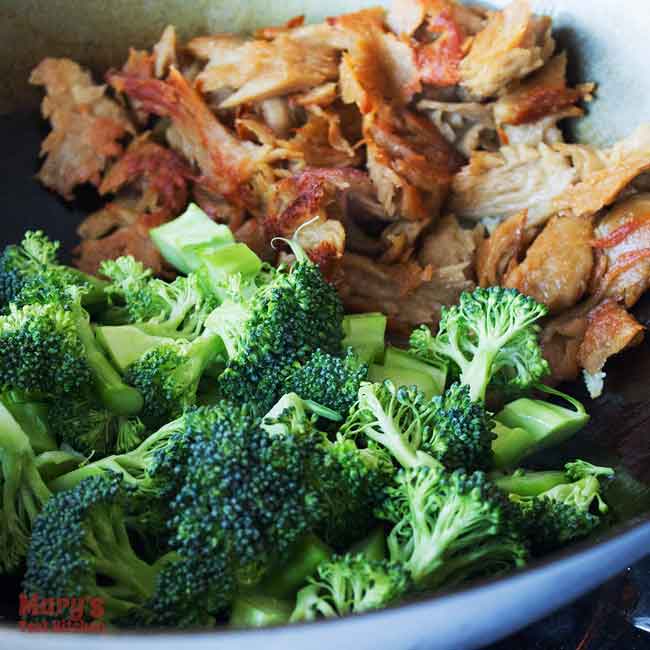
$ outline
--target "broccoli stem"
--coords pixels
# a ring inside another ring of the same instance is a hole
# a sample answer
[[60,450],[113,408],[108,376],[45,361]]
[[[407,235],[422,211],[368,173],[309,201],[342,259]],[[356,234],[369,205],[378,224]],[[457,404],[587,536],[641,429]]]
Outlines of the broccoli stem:
[[559,485],[567,483],[567,474],[563,471],[548,471],[526,472],[522,470],[518,470],[512,474],[503,476],[494,476],[494,482],[500,489],[509,494],[515,494],[520,496],[533,497],[537,496]]
[[236,598],[232,607],[229,623],[230,627],[257,628],[284,624],[288,622],[292,612],[292,607],[290,603],[273,597],[255,594],[245,594]]
[[292,598],[305,583],[308,577],[314,575],[319,564],[329,559],[333,554],[333,550],[315,535],[311,533],[298,542],[290,551],[287,562],[272,569],[265,577],[255,590],[255,592],[270,597],[278,599]]
[[134,415],[140,412],[143,406],[143,397],[136,389],[125,384],[120,376],[103,354],[98,344],[86,313],[79,306],[75,306],[74,311],[76,317],[75,322],[78,334],[84,347],[89,366],[93,374],[98,394],[103,404],[116,415]]
[[351,347],[359,359],[365,363],[382,363],[384,355],[385,335],[387,320],[386,316],[380,313],[368,313],[364,314],[345,315],[342,325],[344,334],[342,345],[344,349]]
[[440,395],[444,392],[447,376],[447,368],[443,365],[437,366],[419,359],[410,354],[407,350],[403,350],[392,346],[387,346],[385,353],[384,367],[388,369],[395,368],[420,372],[431,376],[434,386],[434,390],[433,395],[427,396]]
[[386,380],[390,380],[397,387],[414,385],[429,399],[436,395],[436,385],[429,372],[423,372],[414,368],[409,368],[393,366],[382,366],[375,364],[369,366],[368,378],[370,382],[377,383],[381,383]]
[[47,484],[59,476],[63,475],[77,468],[81,463],[87,461],[83,455],[76,452],[60,450],[46,451],[36,456],[35,463],[42,480]]
[[18,391],[12,391],[2,396],[2,401],[28,437],[35,454],[57,449],[57,443],[49,430],[47,419],[47,407],[43,404],[29,399]]
[[469,386],[470,390],[470,398],[474,401],[480,400],[485,402],[486,394],[492,371],[492,365],[498,352],[498,348],[487,347],[483,349],[479,349],[468,365],[462,370],[460,382]]
[[541,390],[561,397],[570,403],[575,409],[566,408],[549,402],[527,398],[521,398],[508,404],[495,416],[497,423],[495,430],[497,437],[493,444],[495,456],[495,467],[501,468],[514,466],[527,456],[542,449],[562,443],[586,426],[589,420],[589,416],[580,402],[569,396],[550,388],[539,386]]

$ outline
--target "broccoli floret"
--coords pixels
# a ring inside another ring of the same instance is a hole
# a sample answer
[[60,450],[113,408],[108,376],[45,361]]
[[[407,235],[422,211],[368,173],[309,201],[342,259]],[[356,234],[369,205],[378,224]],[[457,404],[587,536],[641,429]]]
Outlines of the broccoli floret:
[[125,485],[119,475],[87,478],[71,490],[57,494],[49,500],[35,522],[27,559],[27,567],[23,587],[26,594],[39,594],[54,598],[89,597],[101,597],[105,608],[104,620],[109,623],[117,620],[148,601],[155,589],[157,569],[139,557],[131,545],[125,523],[132,490]]
[[80,389],[92,382],[92,375],[82,340],[79,335],[74,314],[55,304],[17,306],[11,304],[9,314],[0,317],[0,385],[3,391],[15,389],[36,393],[55,395],[68,394]]
[[0,402],[0,543],[2,547],[2,554],[0,558],[0,570],[11,571],[16,567],[26,552],[33,523],[37,515],[50,496],[50,492],[39,474],[36,463],[36,458],[27,435],[6,407]]
[[193,273],[186,277],[180,276],[170,283],[152,277],[152,271],[129,255],[118,259],[103,261],[99,271],[111,280],[106,290],[113,301],[122,301],[127,315],[126,321],[137,326],[149,335],[155,336],[191,339],[199,335],[206,318],[217,305],[217,299],[202,287],[197,276]]
[[513,289],[491,287],[487,289],[478,288],[473,293],[462,293],[458,305],[443,309],[438,333],[435,337],[426,325],[412,333],[410,343],[412,352],[423,359],[431,361],[441,360],[450,362],[459,373],[460,382],[469,386],[471,398],[485,400],[487,389],[489,385],[503,394],[517,393],[527,389],[549,372],[548,363],[544,360],[538,340],[538,320],[547,314],[547,307]]
[[388,538],[390,558],[407,568],[417,588],[436,588],[442,585],[454,585],[470,578],[500,572],[523,564],[526,557],[526,549],[517,532],[513,507],[503,493],[489,482],[482,472],[467,473],[460,469],[450,473],[441,468],[420,467],[399,471],[395,486],[388,489],[388,499],[378,514],[395,525]]
[[310,579],[310,584],[302,589],[297,596],[296,606],[291,617],[291,622],[310,621],[323,617],[334,617],[361,613],[388,606],[401,598],[406,591],[409,583],[408,573],[400,564],[384,560],[370,560],[361,554],[354,556],[348,554],[325,562],[319,566],[317,578]]
[[395,459],[404,467],[414,467],[420,465],[437,465],[438,463],[432,456],[421,449],[422,443],[428,436],[435,418],[436,410],[431,402],[415,387],[397,387],[391,382],[387,380],[382,383],[372,384],[364,381],[359,390],[358,399],[341,431],[345,437],[355,438],[361,436],[386,448]]
[[217,333],[207,330],[199,337],[190,342],[179,340],[161,344],[148,351],[137,361],[129,366],[125,374],[125,380],[142,394],[144,401],[143,415],[156,421],[165,421],[179,416],[185,408],[194,404],[200,379],[208,366],[222,351],[220,338]]
[[253,282],[232,283],[230,296],[210,317],[223,340],[229,356],[227,366],[219,381],[224,397],[240,403],[248,401],[258,403],[262,409],[268,409],[282,394],[283,369],[296,362],[305,363],[316,349],[335,355],[341,355],[343,308],[335,289],[326,282],[317,266],[311,262],[296,242],[290,242],[297,260],[289,270],[282,268],[275,271],[267,271]]
[[144,437],[146,427],[138,417],[118,416],[102,406],[94,395],[87,392],[61,399],[53,400],[49,406],[48,419],[52,433],[62,442],[83,454],[97,457],[127,452],[138,446]]
[[601,488],[599,477],[610,478],[615,474],[611,468],[598,467],[584,461],[578,460],[565,466],[565,481],[537,494],[520,495],[511,493],[509,499],[520,508],[521,528],[528,541],[532,553],[538,556],[554,551],[570,542],[588,536],[601,524],[601,516],[609,510],[600,494]]
[[79,286],[84,288],[83,303],[86,307],[103,303],[105,299],[103,282],[76,269],[62,265],[58,259],[59,242],[52,241],[41,231],[28,231],[20,245],[8,245],[0,257],[0,308],[13,303],[20,307],[27,304],[48,302],[51,292],[59,293],[69,286]]
[[455,382],[443,396],[434,397],[432,402],[435,413],[431,426],[423,437],[422,449],[430,454],[450,470],[462,468],[470,470],[490,470],[493,464],[492,442],[496,437],[493,431],[494,422],[482,404],[471,400],[468,387]]
[[312,456],[315,442],[312,436],[271,435],[261,427],[261,419],[252,407],[224,403],[211,407],[201,407],[188,411],[185,416],[182,447],[187,459],[182,470],[182,485],[171,505],[173,516],[170,521],[174,531],[172,542],[180,555],[190,559],[200,557],[207,552],[224,557],[231,573],[239,582],[255,583],[273,562],[283,558],[292,544],[312,528],[322,517],[322,509],[316,492],[309,486],[310,472],[309,460]]
[[351,406],[355,403],[361,382],[367,379],[368,369],[366,364],[360,362],[354,352],[349,348],[344,357],[335,356],[317,349],[304,364],[298,364],[288,370],[288,375],[283,388],[288,392],[294,392],[304,399],[313,401],[325,406],[346,417]]

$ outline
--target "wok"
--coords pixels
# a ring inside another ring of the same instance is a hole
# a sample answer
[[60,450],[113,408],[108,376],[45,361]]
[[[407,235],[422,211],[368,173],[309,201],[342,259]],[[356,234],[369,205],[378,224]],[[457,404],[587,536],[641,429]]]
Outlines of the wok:
[[[620,475],[607,494],[620,523],[597,537],[511,575],[370,614],[333,621],[264,630],[97,635],[26,635],[15,628],[18,581],[0,577],[0,648],[38,649],[174,650],[180,646],[196,650],[302,648],[319,649],[344,648],[461,650],[480,647],[506,636],[584,594],[650,552],[650,460],[650,345],[645,345],[609,363],[605,396],[588,405],[593,417],[591,425],[566,446],[538,460],[542,466],[578,456],[615,465]],[[0,0],[0,166],[0,193],[3,209],[0,244],[18,241],[26,228],[41,227],[69,248],[75,243],[74,227],[81,215],[94,207],[95,195],[81,193],[73,206],[66,205],[38,185],[34,178],[39,144],[46,128],[37,116],[39,94],[27,85],[28,71],[44,56],[69,56],[99,71],[123,61],[129,46],[146,47],[154,43],[166,24],[175,23],[183,39],[198,33],[245,30],[264,25],[280,23],[301,12],[312,20],[379,3],[375,0],[285,0],[280,3],[269,0],[157,0],[83,0]],[[589,109],[589,117],[568,127],[577,140],[601,144],[623,137],[642,121],[650,121],[650,79],[646,70],[650,17],[645,0],[552,0],[536,3],[536,11],[552,14],[560,47],[569,49],[573,81],[596,80],[599,98]],[[642,323],[650,324],[650,296],[639,304],[635,313]],[[581,386],[566,389],[589,403]]]

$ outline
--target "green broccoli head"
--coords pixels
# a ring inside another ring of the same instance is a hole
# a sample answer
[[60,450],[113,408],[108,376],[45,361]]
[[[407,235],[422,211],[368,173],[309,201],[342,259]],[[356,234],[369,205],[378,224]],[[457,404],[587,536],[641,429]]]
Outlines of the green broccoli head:
[[435,414],[423,438],[421,448],[439,461],[448,469],[489,470],[493,464],[492,442],[496,437],[493,431],[494,422],[481,402],[472,401],[468,386],[454,383],[443,396],[434,397],[432,401]]
[[190,342],[179,340],[161,344],[149,350],[137,361],[129,366],[125,374],[125,379],[128,384],[134,387],[142,394],[144,401],[143,415],[156,421],[168,421],[180,415],[185,408],[194,404],[199,383],[205,369],[221,352],[220,341],[217,334],[207,331],[198,338]]
[[123,302],[128,316],[126,320],[137,325],[150,335],[192,339],[200,334],[206,318],[217,305],[217,299],[211,292],[206,291],[194,273],[186,277],[180,276],[170,283],[152,277],[152,271],[129,255],[115,260],[107,260],[102,263],[100,272],[111,280],[106,290],[113,301]]
[[23,585],[26,594],[39,594],[54,598],[99,597],[103,599],[105,610],[104,620],[109,623],[127,615],[130,611],[146,602],[154,592],[157,571],[154,567],[141,559],[131,545],[125,522],[132,490],[124,485],[119,475],[90,477],[72,489],[53,496],[46,504],[34,525]]
[[435,418],[436,410],[432,401],[427,399],[415,386],[397,388],[389,379],[381,383],[362,382],[358,395],[358,399],[340,432],[346,437],[359,438],[374,442],[387,449],[394,458],[404,467],[414,467],[420,465],[438,465],[437,461],[429,454],[421,449],[423,442],[428,439]]
[[333,355],[341,355],[343,308],[335,289],[326,282],[317,266],[300,253],[298,245],[293,243],[298,259],[289,270],[282,268],[262,275],[263,283],[258,279],[253,283],[239,283],[239,290],[231,290],[229,299],[210,316],[221,336],[229,353],[228,364],[219,381],[225,398],[238,402],[255,401],[267,410],[285,391],[282,385],[285,373],[281,370],[297,362],[304,364],[317,349]]
[[502,492],[488,482],[482,472],[467,473],[460,469],[451,473],[441,468],[420,467],[399,471],[395,486],[387,490],[388,498],[378,514],[395,525],[387,540],[391,559],[404,565],[419,588],[436,588],[442,585],[453,585],[474,577],[496,573],[524,564],[526,549],[518,534],[514,509]]
[[440,360],[450,362],[459,373],[461,383],[469,385],[472,400],[485,399],[489,384],[502,393],[512,394],[529,388],[549,372],[548,364],[543,358],[538,339],[537,321],[548,313],[547,307],[513,289],[491,287],[487,289],[478,288],[472,293],[463,292],[457,305],[443,309],[438,333],[435,337],[426,326],[416,330],[411,337],[411,350],[416,356],[431,361]]
[[310,579],[309,584],[298,593],[295,608],[291,618],[292,622],[315,620],[322,617],[328,618],[361,613],[388,606],[401,598],[405,593],[409,583],[408,573],[400,564],[383,560],[369,560],[363,554],[355,555],[348,554],[322,563],[318,568],[317,577]]
[[58,261],[59,242],[52,241],[41,231],[28,231],[20,244],[7,246],[0,257],[0,307],[5,307],[11,303],[21,306],[28,304],[50,302],[53,296],[62,295],[69,286],[78,286],[84,289],[84,304],[104,302],[103,282],[74,269],[63,265]]
[[[254,408],[224,402],[211,407],[200,407],[188,411],[184,418],[183,440],[177,442],[176,462],[184,458],[184,466],[174,468],[180,475],[180,489],[171,504],[173,514],[170,524],[173,528],[172,543],[181,556],[189,559],[198,557],[207,552],[223,557],[231,575],[241,582],[250,583],[259,579],[273,561],[283,559],[292,543],[309,531],[324,516],[317,492],[311,486],[310,462],[317,442],[312,436],[271,435],[261,427],[261,418]],[[170,465],[161,462],[162,469]]]
[[608,508],[601,496],[601,484],[599,478],[611,478],[614,473],[611,468],[599,467],[580,460],[566,465],[567,482],[556,485],[536,496],[510,495],[510,500],[517,505],[519,509],[521,530],[528,541],[532,553],[538,556],[554,551],[568,543],[589,536],[601,523],[601,516],[608,512]]
[[354,352],[350,348],[343,357],[333,355],[317,349],[304,364],[297,363],[295,367],[290,367],[287,371],[288,375],[283,388],[288,392],[294,392],[304,399],[310,400],[327,407],[345,417],[357,398],[358,391],[362,381],[366,380],[368,373],[368,364],[361,363]]
[[48,412],[48,421],[52,432],[60,442],[64,442],[83,454],[100,457],[115,453],[120,454],[134,449],[144,439],[145,427],[138,417],[118,416],[103,407],[92,393],[82,392],[62,399],[51,400]]
[[0,317],[0,385],[2,390],[19,389],[30,392],[56,395],[69,394],[91,383],[92,376],[83,344],[78,334],[75,316],[62,306],[53,304],[17,306],[11,305],[8,314]]

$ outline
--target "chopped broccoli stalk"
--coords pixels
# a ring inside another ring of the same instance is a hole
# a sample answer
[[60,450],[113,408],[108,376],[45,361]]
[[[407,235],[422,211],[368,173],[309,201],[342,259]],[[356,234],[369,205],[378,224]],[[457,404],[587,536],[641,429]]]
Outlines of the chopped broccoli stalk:
[[87,458],[74,450],[62,449],[57,450],[47,451],[36,456],[35,461],[36,467],[41,477],[46,484],[52,481],[56,478],[72,471],[87,461]]
[[291,616],[291,622],[306,621],[361,613],[388,606],[402,597],[406,591],[409,583],[408,573],[400,564],[382,560],[370,560],[362,554],[354,556],[350,554],[334,558],[321,564],[318,569],[318,577],[310,579],[310,584],[302,589],[298,594],[295,608]]
[[420,371],[416,369],[393,366],[382,366],[377,364],[373,364],[369,367],[368,376],[369,380],[375,383],[381,383],[385,381],[390,381],[397,386],[414,386],[418,388],[428,400],[436,394],[436,385],[429,373]]
[[27,594],[46,594],[56,597],[82,595],[87,598],[101,597],[105,608],[104,621],[114,622],[145,602],[154,591],[157,569],[141,559],[131,545],[125,525],[130,493],[118,477],[93,477],[81,483],[72,490],[56,495],[48,501],[35,523],[27,560],[27,567],[23,587]]
[[194,203],[191,203],[182,215],[171,221],[149,231],[151,239],[162,255],[173,267],[186,274],[199,268],[201,264],[200,252],[205,252],[216,249],[222,246],[235,243],[234,236],[227,226],[216,223],[209,218],[207,214]]
[[243,279],[255,277],[262,269],[262,261],[249,247],[242,243],[236,243],[221,247],[208,253],[201,252],[200,257],[202,264],[198,272],[200,277],[204,280],[214,293],[222,298],[226,295],[225,286],[229,277],[240,274]]
[[353,545],[348,552],[352,555],[356,555],[361,554],[371,561],[377,561],[385,559],[387,556],[386,534],[383,526],[379,526],[372,531],[367,537]]
[[445,364],[440,363],[436,365],[432,363],[423,361],[406,351],[392,346],[387,346],[385,353],[385,357],[384,364],[385,368],[397,368],[410,369],[430,375],[434,383],[435,389],[434,395],[441,395],[444,391],[447,378],[447,368]]
[[255,592],[275,598],[283,599],[293,597],[310,576],[314,575],[319,565],[330,558],[333,554],[333,550],[314,534],[312,532],[295,544],[291,548],[286,562],[272,569],[256,588]]
[[495,429],[497,436],[493,446],[497,468],[516,466],[523,458],[542,449],[564,442],[585,426],[589,420],[589,416],[579,401],[559,391],[544,386],[543,391],[562,397],[572,405],[574,409],[566,408],[549,402],[527,398],[520,398],[506,405],[495,417],[499,425]]
[[289,602],[268,596],[256,594],[244,594],[237,597],[232,606],[229,623],[230,627],[243,628],[258,628],[284,624],[288,622],[292,612],[292,606]]
[[60,263],[58,259],[59,242],[49,240],[42,231],[27,231],[21,244],[7,246],[0,257],[0,308],[12,303],[19,307],[27,304],[47,302],[50,294],[60,292],[69,286],[78,286],[83,288],[82,304],[87,308],[94,308],[105,304],[106,296],[104,291],[106,283],[97,278]]
[[502,492],[486,480],[482,472],[468,474],[461,470],[450,473],[441,468],[421,467],[401,471],[398,475],[396,486],[388,489],[389,498],[379,514],[395,525],[388,538],[390,558],[406,568],[418,588],[435,588],[443,585],[453,585],[476,576],[497,573],[523,564],[526,557],[525,547],[514,524],[516,519],[510,513],[515,509]]
[[113,414],[126,416],[138,414],[143,409],[143,397],[138,390],[126,384],[104,355],[98,343],[86,312],[82,309],[80,304],[76,301],[71,305],[78,336],[84,349],[86,359],[94,380],[94,386],[101,401]]
[[462,293],[458,305],[450,307],[444,307],[438,333],[435,337],[425,325],[411,335],[411,352],[425,361],[451,363],[453,368],[459,372],[461,383],[468,385],[473,400],[485,400],[488,385],[505,395],[520,392],[529,388],[549,372],[548,363],[544,360],[538,340],[539,326],[535,323],[547,313],[547,307],[513,289],[491,287],[487,289],[478,288],[471,293]]
[[1,401],[0,404],[0,475],[2,479],[0,497],[0,542],[2,549],[0,560],[0,569],[7,571],[13,570],[27,551],[30,532],[37,516],[51,494],[40,475],[37,468],[35,456],[26,433]]
[[95,328],[97,340],[118,370],[122,373],[126,372],[127,368],[150,350],[162,344],[171,343],[173,339],[165,337],[156,336],[145,333],[141,328],[131,325],[121,326],[99,326]]
[[383,363],[387,317],[382,313],[348,314],[343,318],[343,329],[344,335],[343,348],[351,347],[363,363]]
[[495,485],[505,492],[511,494],[515,494],[524,497],[532,497],[537,496],[557,486],[567,482],[567,474],[563,471],[527,471],[520,469],[508,475],[495,476],[494,481]]
[[57,449],[57,443],[48,424],[48,413],[47,406],[44,402],[36,400],[21,391],[9,391],[2,396],[1,401],[9,411],[27,435],[34,452],[38,454]]

